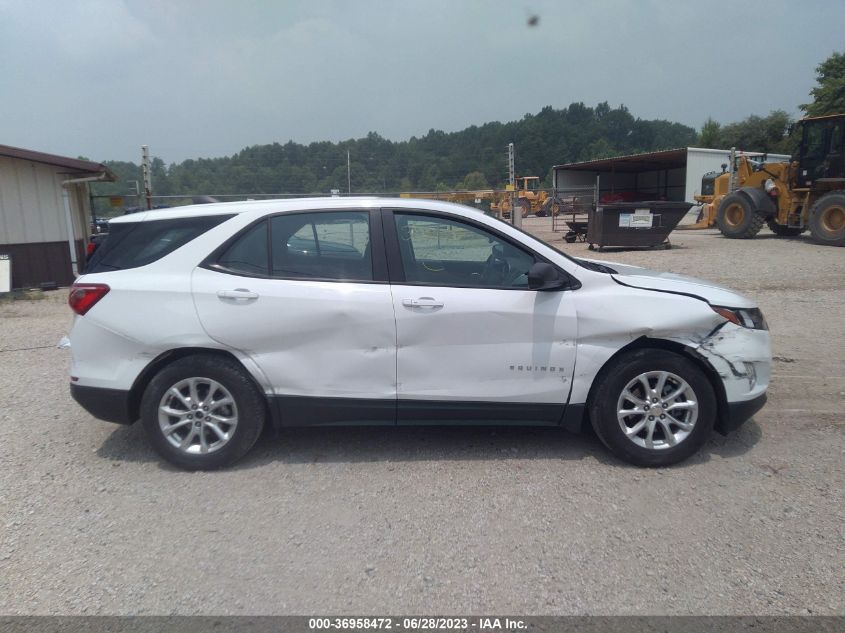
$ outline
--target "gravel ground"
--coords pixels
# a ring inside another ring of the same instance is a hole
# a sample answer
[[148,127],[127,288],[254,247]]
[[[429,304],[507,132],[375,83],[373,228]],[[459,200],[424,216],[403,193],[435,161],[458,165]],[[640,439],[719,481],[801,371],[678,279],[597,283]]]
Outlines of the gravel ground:
[[[140,427],[120,427],[91,419],[68,395],[66,369],[70,352],[54,347],[71,325],[64,292],[46,294],[44,300],[0,302],[0,614],[288,614],[323,613],[722,614],[845,614],[845,431],[843,427],[845,294],[842,289],[845,250],[817,246],[804,239],[779,240],[765,232],[753,241],[728,241],[708,231],[674,233],[672,250],[606,252],[598,257],[715,279],[758,298],[771,326],[776,359],[768,406],[729,438],[715,436],[702,453],[682,465],[662,470],[639,470],[614,460],[595,438],[546,429],[437,428],[288,430],[278,438],[267,435],[244,461],[222,473],[184,473],[163,464],[146,444]],[[564,245],[548,219],[528,218],[526,227],[573,254],[589,256],[585,244]]]

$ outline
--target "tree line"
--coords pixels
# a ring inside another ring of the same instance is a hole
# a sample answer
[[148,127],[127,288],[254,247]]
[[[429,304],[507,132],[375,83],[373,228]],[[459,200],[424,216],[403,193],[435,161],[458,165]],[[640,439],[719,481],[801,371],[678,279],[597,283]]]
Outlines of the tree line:
[[[153,158],[151,171],[154,193],[158,195],[204,194],[289,193],[293,194],[328,193],[334,188],[347,193],[347,155],[349,151],[352,192],[369,193],[462,189],[503,188],[508,179],[507,164],[507,144],[514,141],[518,171],[522,175],[538,175],[550,184],[551,166],[555,164],[692,144],[698,135],[692,127],[666,121],[635,118],[624,105],[612,109],[605,101],[592,108],[578,102],[560,110],[547,106],[539,112],[508,123],[492,122],[451,133],[433,129],[425,135],[396,143],[371,131],[366,137],[339,142],[316,142],[305,145],[293,142],[255,145],[227,157],[191,159],[168,165],[158,158]],[[130,162],[105,161],[123,182],[97,185],[97,195],[118,195],[126,191],[125,181],[141,180],[140,166]]]
[[[518,174],[540,176],[544,186],[551,186],[551,167],[557,164],[689,146],[742,149],[791,154],[798,143],[790,115],[782,109],[724,125],[709,118],[700,131],[680,123],[635,117],[625,106],[611,107],[606,101],[592,107],[578,101],[558,110],[548,105],[535,114],[526,114],[522,119],[505,123],[491,122],[454,132],[431,129],[426,135],[393,142],[372,131],[366,137],[339,142],[277,143],[250,146],[231,156],[193,159],[167,165],[158,157],[151,162],[154,195],[328,194],[333,188],[347,194],[347,151],[349,156],[352,193],[386,193],[464,189],[503,188],[508,179],[506,154],[508,142],[515,143]],[[835,53],[817,67],[817,86],[811,93],[812,103],[800,106],[808,116],[845,111],[845,53]],[[130,161],[104,161],[121,179],[116,183],[100,183],[93,186],[94,195],[126,195],[128,181],[141,181],[141,166]]]

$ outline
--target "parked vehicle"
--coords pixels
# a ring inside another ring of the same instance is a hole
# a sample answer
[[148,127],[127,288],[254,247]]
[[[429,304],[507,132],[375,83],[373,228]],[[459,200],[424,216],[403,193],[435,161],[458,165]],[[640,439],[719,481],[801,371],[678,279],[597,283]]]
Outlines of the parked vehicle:
[[623,265],[571,258],[533,237],[476,210],[449,203],[409,199],[323,198],[210,204],[124,216],[111,221],[110,233],[70,292],[69,303],[73,310],[71,395],[95,417],[123,424],[141,420],[153,446],[169,461],[187,469],[217,468],[244,456],[268,421],[276,427],[304,425],[511,424],[550,425],[575,430],[590,422],[601,440],[620,458],[645,467],[671,464],[691,456],[716,429],[727,433],[763,407],[770,374],[770,336],[761,312],[751,300],[708,282]]
[[108,235],[107,231],[102,233],[96,233],[89,236],[85,251],[85,267],[87,264],[93,256],[93,255],[99,247],[105,240]]
[[[540,218],[551,214],[553,201],[547,191],[540,189],[540,178],[536,176],[520,176],[515,179],[518,185],[516,192],[516,204],[521,207],[523,217],[527,217],[530,212],[534,212]],[[505,192],[499,195],[498,201],[491,203],[490,209],[501,214],[502,218],[510,218],[512,201],[510,193]]]
[[90,226],[91,234],[95,235],[108,232],[108,224],[109,220],[105,218],[95,217]]
[[845,113],[816,117],[808,117],[801,120],[801,141],[797,154],[791,162],[768,162],[765,155],[741,153],[723,173],[711,172],[702,177],[701,194],[694,197],[703,204],[702,217],[692,228],[705,228],[715,225],[725,237],[741,239],[754,238],[765,223],[778,236],[795,237],[808,230],[815,241],[824,245],[845,246]]

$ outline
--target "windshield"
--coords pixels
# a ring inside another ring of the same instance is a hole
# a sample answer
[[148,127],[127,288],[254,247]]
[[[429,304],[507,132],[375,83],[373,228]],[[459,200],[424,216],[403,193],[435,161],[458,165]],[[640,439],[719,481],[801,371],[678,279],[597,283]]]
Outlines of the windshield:
[[608,266],[585,260],[574,257],[559,249],[549,242],[540,240],[535,236],[527,231],[510,223],[500,219],[500,221],[515,230],[527,236],[533,240],[541,241],[543,245],[550,248],[557,253],[565,258],[581,267],[589,270],[611,274],[617,273],[617,271]]

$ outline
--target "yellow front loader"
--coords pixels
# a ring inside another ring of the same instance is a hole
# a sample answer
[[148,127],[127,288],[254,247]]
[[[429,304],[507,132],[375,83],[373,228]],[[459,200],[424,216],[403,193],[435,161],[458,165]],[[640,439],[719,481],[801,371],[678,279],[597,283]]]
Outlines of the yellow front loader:
[[706,174],[702,181],[702,193],[694,198],[703,204],[701,220],[690,228],[702,228],[715,225],[725,237],[743,239],[753,238],[765,223],[778,236],[796,236],[808,230],[815,241],[828,245],[845,246],[845,113],[826,116],[806,118],[801,121],[801,142],[797,156],[790,162],[768,163],[762,155],[740,154],[732,160],[731,169],[719,174]]

